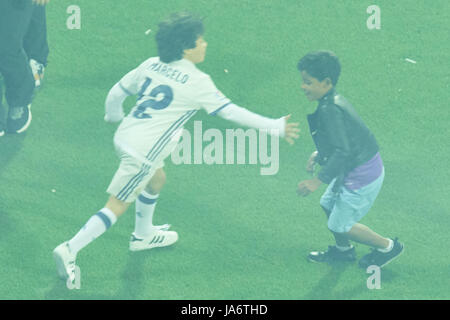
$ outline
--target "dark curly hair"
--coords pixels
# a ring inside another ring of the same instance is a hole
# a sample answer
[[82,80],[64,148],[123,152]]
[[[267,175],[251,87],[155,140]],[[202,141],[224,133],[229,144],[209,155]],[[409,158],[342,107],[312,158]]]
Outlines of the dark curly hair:
[[340,75],[341,70],[341,66],[338,58],[333,52],[325,50],[320,50],[318,51],[310,52],[300,59],[298,63],[297,67],[299,71],[306,71],[310,75],[322,82],[327,77],[331,79],[333,86],[336,86]]
[[194,48],[196,47],[196,41],[204,32],[204,28],[202,19],[188,12],[172,13],[169,18],[159,23],[159,29],[156,35],[156,39],[158,50],[158,54],[162,62],[167,63],[182,59],[184,50]]

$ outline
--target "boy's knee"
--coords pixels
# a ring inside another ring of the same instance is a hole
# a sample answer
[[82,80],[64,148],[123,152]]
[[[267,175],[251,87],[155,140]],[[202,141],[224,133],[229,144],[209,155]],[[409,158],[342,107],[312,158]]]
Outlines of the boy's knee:
[[345,234],[345,230],[342,229],[341,226],[334,221],[334,219],[328,219],[327,226],[330,232],[334,233],[335,234],[340,234],[344,235]]
[[146,191],[152,194],[159,194],[166,182],[166,175],[163,169],[162,168],[157,170],[152,178],[148,184],[146,188]]
[[331,221],[329,218],[327,226],[330,232],[339,236],[347,236],[349,233],[349,231],[345,231],[345,230],[342,226],[338,226]]
[[117,199],[115,196],[111,195],[106,204],[105,203],[105,207],[112,211],[115,215],[117,219],[118,218],[124,213],[125,213],[128,208],[130,204]]

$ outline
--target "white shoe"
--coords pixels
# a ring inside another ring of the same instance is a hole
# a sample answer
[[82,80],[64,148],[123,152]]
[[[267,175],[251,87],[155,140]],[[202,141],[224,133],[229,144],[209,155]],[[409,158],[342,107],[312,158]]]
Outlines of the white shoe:
[[53,252],[53,256],[56,263],[58,273],[61,278],[65,280],[69,278],[72,283],[75,279],[75,272],[76,264],[75,266],[76,255],[72,254],[68,245],[68,242],[66,241],[55,248]]
[[139,238],[133,233],[130,238],[129,247],[130,251],[138,251],[150,249],[158,247],[162,247],[169,246],[176,242],[178,240],[178,236],[177,232],[173,231],[167,231],[163,229],[157,229],[154,233],[147,237],[143,238]]
[[32,71],[35,82],[35,86],[36,88],[40,88],[41,84],[41,81],[44,77],[44,72],[45,68],[43,64],[40,63],[33,59],[30,59],[29,63]]

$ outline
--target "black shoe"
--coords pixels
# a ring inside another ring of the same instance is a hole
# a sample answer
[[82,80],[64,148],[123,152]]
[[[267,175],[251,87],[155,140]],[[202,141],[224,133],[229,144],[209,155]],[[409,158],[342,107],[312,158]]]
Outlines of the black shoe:
[[404,249],[404,245],[399,242],[397,238],[395,238],[394,243],[392,250],[386,253],[383,253],[373,248],[372,251],[361,258],[359,262],[359,267],[366,269],[370,266],[373,265],[380,267],[380,268],[386,265],[390,262],[396,258],[402,253]]
[[21,133],[25,131],[29,126],[31,122],[32,117],[31,112],[31,104],[27,105],[29,106],[23,107],[10,107],[9,109],[7,123],[7,131],[10,133]]
[[356,253],[354,247],[345,251],[341,251],[335,246],[328,246],[328,250],[324,252],[320,251],[313,251],[308,255],[308,259],[313,262],[327,262],[329,263],[339,261],[356,261]]

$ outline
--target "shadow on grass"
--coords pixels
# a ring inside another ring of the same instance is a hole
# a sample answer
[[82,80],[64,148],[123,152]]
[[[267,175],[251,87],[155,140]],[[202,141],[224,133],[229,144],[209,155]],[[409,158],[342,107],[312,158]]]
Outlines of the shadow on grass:
[[149,252],[128,252],[128,261],[121,275],[121,286],[115,295],[113,299],[137,299],[141,298],[145,290],[145,276],[146,272],[144,269],[146,262],[150,257]]
[[394,281],[398,278],[399,274],[388,267],[385,267],[381,269],[381,285],[384,283],[390,283]]
[[26,137],[27,132],[19,134],[7,134],[1,137],[0,138],[0,173],[5,169],[10,161],[12,161],[17,154],[22,148],[23,141]]
[[6,201],[2,197],[2,193],[0,193],[0,240],[4,242],[5,243],[8,241],[10,233],[14,232],[15,228],[16,227],[12,225],[11,219],[9,218],[7,209],[5,206]]
[[[64,281],[57,278],[56,273],[51,276],[53,280],[49,281],[49,287],[44,290],[44,299],[55,300],[77,300],[81,299],[86,300],[132,300],[147,299],[151,292],[148,287],[148,278],[161,276],[161,270],[155,275],[148,267],[148,261],[154,258],[158,258],[163,255],[172,248],[164,248],[164,250],[157,250],[163,248],[159,248],[148,251],[140,252],[128,252],[128,261],[120,275],[121,285],[115,294],[111,295],[101,294],[97,293],[93,294],[86,294],[83,290],[83,281],[81,281],[81,286],[80,290],[75,289],[69,290]],[[83,278],[82,272],[81,277]]]
[[[9,233],[13,232],[17,229],[10,226],[10,220],[8,214],[8,207],[15,205],[9,202],[7,198],[7,191],[3,188],[8,188],[1,178],[2,171],[6,168],[8,164],[22,148],[22,144],[26,133],[21,135],[7,135],[0,138],[0,232],[0,239],[4,238],[7,239]],[[12,190],[7,190],[10,192]]]
[[[334,299],[359,299],[363,294],[369,292],[376,293],[380,290],[374,289],[369,289],[367,285],[367,280],[371,274],[366,272],[362,269],[359,268],[358,271],[362,272],[363,274],[361,278],[361,284],[351,288],[340,290],[336,290]],[[383,288],[383,284],[390,283],[396,280],[398,276],[396,272],[389,269],[383,268],[381,271],[381,289]],[[372,297],[379,299],[379,296],[375,295],[373,296],[369,295],[369,300]]]
[[[121,275],[121,286],[112,299],[131,299],[135,300],[142,299],[152,299],[152,289],[148,287],[148,283],[152,283],[151,279],[155,279],[159,277],[167,277],[167,272],[171,272],[168,269],[160,265],[149,268],[149,261],[154,260],[164,261],[164,255],[170,255],[170,253],[177,248],[172,247],[156,248],[139,252],[128,252],[128,261]],[[153,297],[157,299],[159,297]]]
[[48,283],[49,283],[48,287],[41,289],[43,297],[43,299],[48,300],[114,300],[115,298],[109,295],[101,294],[86,294],[85,290],[83,290],[84,285],[83,282],[83,271],[81,271],[81,285],[80,289],[69,289],[65,281],[59,278],[56,274],[56,269],[48,275],[49,279]]
[[[307,300],[325,300],[332,299],[339,300],[358,299],[365,293],[372,290],[367,287],[367,280],[371,274],[365,272],[365,270],[358,267],[354,264],[347,264],[343,263],[339,264],[330,265],[331,268],[327,274],[318,282],[316,286],[309,291],[303,298]],[[357,285],[351,288],[339,289],[338,283],[341,276],[348,268],[354,269],[355,277],[361,278],[361,282]],[[398,276],[396,272],[386,268],[383,268],[381,272],[381,286],[385,283],[390,283],[396,280]]]
[[[45,294],[45,299],[56,300],[77,300],[81,299],[86,300],[107,300],[130,299],[138,299],[144,289],[144,273],[143,266],[145,265],[145,261],[148,259],[148,255],[142,254],[134,254],[130,251],[128,262],[121,275],[122,281],[121,287],[116,294],[112,295],[98,294],[100,293],[90,294],[86,294],[83,289],[83,281],[81,281],[81,289],[68,289],[66,282],[56,277],[56,272],[49,289]],[[83,275],[81,270],[81,279],[83,279]]]
[[354,264],[344,263],[337,263],[328,265],[330,269],[328,273],[307,293],[305,295],[302,299],[309,300],[315,300],[334,299],[332,292],[338,284],[340,278],[346,269],[350,267],[353,268],[355,267]]

